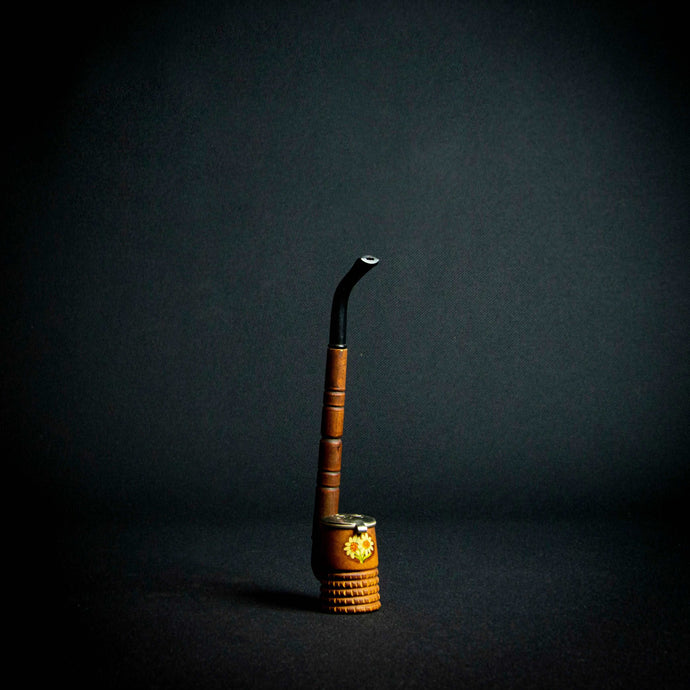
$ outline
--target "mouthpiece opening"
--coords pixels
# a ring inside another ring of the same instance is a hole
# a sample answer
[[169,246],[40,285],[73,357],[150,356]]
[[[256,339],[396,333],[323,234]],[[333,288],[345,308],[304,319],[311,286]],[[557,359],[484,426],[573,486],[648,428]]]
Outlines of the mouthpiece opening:
[[376,265],[379,261],[379,259],[373,256],[369,255],[361,256],[361,260],[368,264],[372,265],[372,266]]

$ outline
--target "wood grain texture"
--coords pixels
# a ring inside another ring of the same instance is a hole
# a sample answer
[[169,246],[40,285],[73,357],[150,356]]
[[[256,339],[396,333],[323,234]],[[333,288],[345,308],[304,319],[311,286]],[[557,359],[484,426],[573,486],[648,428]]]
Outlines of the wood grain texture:
[[320,607],[322,611],[342,614],[372,612],[381,608],[378,569],[365,571],[345,572],[336,572],[330,573],[321,580],[320,601]]
[[322,604],[322,610],[331,613],[345,614],[366,613],[373,612],[381,608],[381,602],[379,601],[367,604],[351,605],[341,606],[343,605]]
[[355,580],[345,580],[341,581],[336,579],[331,579],[325,578],[321,581],[322,589],[335,590],[346,590],[369,589],[378,585],[379,580],[377,576]]
[[344,426],[344,413],[347,365],[347,349],[328,347],[327,354],[321,425],[321,440],[319,446],[319,454],[314,514],[314,523],[324,516],[337,514],[339,506],[339,494],[342,452],[342,438]]
[[379,588],[378,583],[369,587],[360,587],[356,588],[352,587],[321,587],[321,593],[326,597],[333,599],[339,597],[368,597],[379,592]]
[[315,502],[312,554],[312,569],[321,582],[320,602],[322,610],[334,613],[363,613],[376,610],[381,607],[378,574],[378,546],[373,526],[367,529],[365,537],[370,539],[374,549],[361,546],[361,535],[353,529],[345,529],[324,524],[322,519],[339,513],[339,493],[342,458],[342,442],[346,388],[347,348],[329,347],[327,352],[326,372],[325,376]]
[[373,550],[362,561],[347,554],[346,547],[349,540],[358,534],[353,530],[333,528],[322,523],[317,526],[315,534],[315,544],[318,548],[322,569],[327,572],[365,572],[378,568],[379,561],[378,550],[378,544],[375,527],[370,527],[366,533],[373,545]]

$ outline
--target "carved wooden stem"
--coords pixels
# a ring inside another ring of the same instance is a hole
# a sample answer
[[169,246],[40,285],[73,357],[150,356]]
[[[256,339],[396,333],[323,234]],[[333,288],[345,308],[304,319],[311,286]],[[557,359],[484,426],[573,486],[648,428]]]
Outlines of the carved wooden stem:
[[342,451],[347,360],[347,348],[337,348],[328,346],[321,425],[321,438],[320,442],[314,518],[315,526],[321,518],[338,513]]

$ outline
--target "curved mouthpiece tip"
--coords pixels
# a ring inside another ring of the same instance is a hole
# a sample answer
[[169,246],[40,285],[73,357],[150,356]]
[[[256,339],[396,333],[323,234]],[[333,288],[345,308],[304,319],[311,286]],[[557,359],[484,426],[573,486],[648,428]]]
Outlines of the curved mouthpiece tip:
[[331,313],[329,345],[333,347],[346,347],[346,327],[348,298],[352,288],[367,272],[379,263],[379,259],[371,255],[365,255],[358,258],[350,269],[337,286],[333,299]]

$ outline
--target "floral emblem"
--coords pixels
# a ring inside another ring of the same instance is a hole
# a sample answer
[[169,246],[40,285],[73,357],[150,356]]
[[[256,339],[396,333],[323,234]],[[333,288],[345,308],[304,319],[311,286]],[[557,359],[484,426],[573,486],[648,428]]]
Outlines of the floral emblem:
[[353,559],[357,559],[361,563],[371,556],[374,550],[374,541],[368,533],[358,534],[350,537],[344,546],[344,550],[349,557]]

